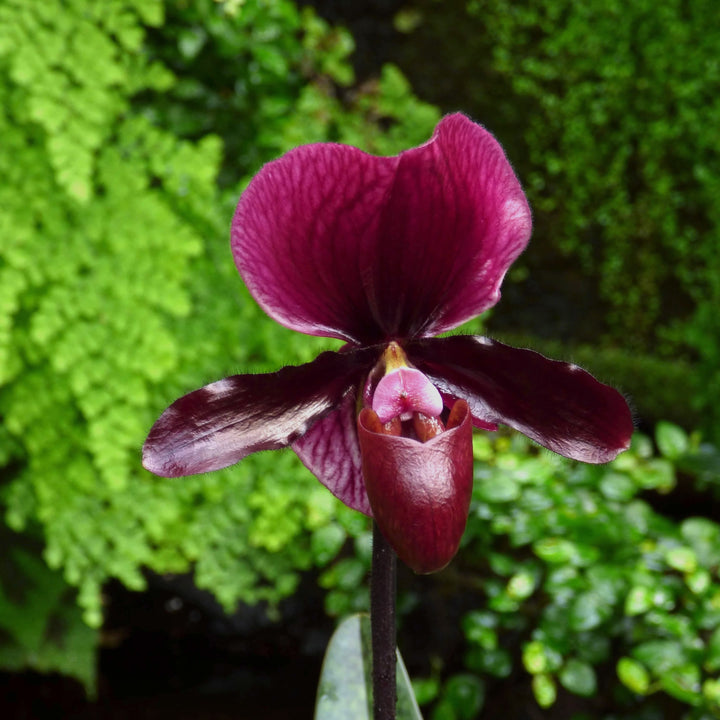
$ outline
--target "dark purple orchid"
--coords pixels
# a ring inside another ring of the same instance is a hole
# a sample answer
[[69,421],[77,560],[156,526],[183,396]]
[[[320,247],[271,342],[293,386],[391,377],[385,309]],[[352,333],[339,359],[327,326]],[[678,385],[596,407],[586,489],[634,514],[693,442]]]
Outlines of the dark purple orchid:
[[238,269],[254,298],[271,318],[298,332],[342,339],[347,343],[339,352],[324,352],[311,362],[264,375],[239,375],[220,380],[175,401],[154,425],[144,446],[143,465],[160,476],[181,476],[223,468],[256,451],[291,446],[304,464],[345,504],[373,517],[402,560],[419,573],[442,569],[456,553],[466,523],[472,486],[471,426],[493,430],[502,422],[565,457],[593,463],[608,462],[628,446],[634,426],[624,397],[574,365],[549,360],[530,350],[512,348],[484,337],[466,336],[435,337],[494,306],[506,271],[528,243],[532,220],[525,196],[499,144],[487,131],[460,114],[444,117],[427,143],[393,157],[377,157],[338,143],[300,146],[262,169],[241,197],[232,224],[232,250]]

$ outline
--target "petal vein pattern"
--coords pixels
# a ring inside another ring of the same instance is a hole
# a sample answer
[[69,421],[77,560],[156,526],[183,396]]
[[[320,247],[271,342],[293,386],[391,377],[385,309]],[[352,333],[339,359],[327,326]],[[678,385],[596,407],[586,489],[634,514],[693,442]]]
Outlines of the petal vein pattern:
[[241,197],[232,224],[232,249],[239,271],[253,296],[268,314],[283,325],[307,334],[335,337],[358,344],[378,335],[368,314],[363,279],[371,265],[380,209],[397,160],[393,158],[376,158],[355,148],[331,144],[302,146],[264,167]]
[[372,513],[368,499],[362,474],[362,466],[355,419],[357,398],[355,393],[347,392],[340,406],[314,424],[310,430],[293,443],[292,448],[306,467],[337,497],[346,505],[371,517]]
[[303,146],[264,167],[243,194],[233,220],[231,245],[238,269],[254,297],[268,314],[286,326],[304,333],[342,338],[356,344],[373,344],[396,338],[429,336],[456,326],[493,305],[499,299],[499,286],[508,268],[528,243],[531,227],[530,211],[519,183],[499,144],[488,132],[459,114],[441,120],[430,142],[394,157],[376,157],[351,147],[329,144]]
[[235,463],[252,452],[285,447],[302,435],[316,422],[338,405],[346,393],[357,386],[378,354],[377,348],[365,348],[338,352],[325,352],[306,365],[287,367],[270,374],[232,376],[185,395],[170,406],[153,426],[144,446],[143,463],[147,469],[159,475],[173,477],[219,469]]
[[591,463],[609,462],[629,446],[634,426],[631,413],[623,396],[612,388],[597,381],[587,372],[572,364],[548,359],[534,351],[510,347],[490,339],[468,336],[452,336],[419,341],[408,346],[408,354],[419,369],[427,375],[444,396],[464,398],[468,401],[473,418],[488,423],[502,423],[521,432],[545,447],[566,457]]

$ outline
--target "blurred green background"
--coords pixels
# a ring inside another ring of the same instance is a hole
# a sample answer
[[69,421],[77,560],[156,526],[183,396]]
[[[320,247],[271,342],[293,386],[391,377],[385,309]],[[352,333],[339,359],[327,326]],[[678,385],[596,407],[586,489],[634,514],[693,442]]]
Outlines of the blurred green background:
[[720,17],[714,0],[587,0],[430,0],[318,3],[314,9],[285,0],[0,0],[0,669],[57,672],[77,678],[94,695],[108,586],[144,591],[149,577],[192,573],[197,587],[211,592],[227,612],[259,603],[267,617],[282,622],[283,601],[313,584],[331,618],[367,606],[368,521],[337,503],[289,452],[254,456],[226,471],[176,480],[157,479],[140,469],[139,449],[155,417],[178,395],[226,375],[308,361],[330,341],[293,334],[274,324],[255,306],[237,275],[228,248],[229,222],[239,194],[262,163],[301,143],[340,140],[379,154],[393,154],[427,139],[442,113],[461,110],[489,128],[502,142],[529,196],[536,226],[530,246],[508,275],[502,301],[482,322],[488,334],[582,364],[629,395],[640,425],[632,450],[607,467],[579,467],[505,433],[476,436],[476,488],[464,546],[449,570],[427,579],[401,575],[401,644],[427,718],[465,720],[503,712],[523,717],[703,720],[720,716],[720,526],[716,523],[720,458],[720,135]]

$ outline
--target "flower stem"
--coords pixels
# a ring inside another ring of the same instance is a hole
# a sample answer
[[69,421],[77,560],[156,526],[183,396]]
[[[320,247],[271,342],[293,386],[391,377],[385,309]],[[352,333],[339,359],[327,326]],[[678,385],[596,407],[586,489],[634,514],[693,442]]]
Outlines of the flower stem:
[[374,720],[395,720],[397,692],[396,685],[396,624],[395,617],[396,595],[396,554],[380,531],[377,524],[373,523],[373,542],[371,588],[371,624],[374,713]]

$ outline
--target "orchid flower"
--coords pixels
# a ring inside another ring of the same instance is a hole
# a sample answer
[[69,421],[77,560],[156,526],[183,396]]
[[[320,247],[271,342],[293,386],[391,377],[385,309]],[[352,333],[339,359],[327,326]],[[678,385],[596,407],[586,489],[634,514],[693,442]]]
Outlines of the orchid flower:
[[328,143],[304,145],[265,165],[241,196],[232,222],[231,247],[238,270],[255,300],[270,317],[294,331],[344,340],[341,350],[321,353],[314,361],[268,374],[242,374],[216,381],[175,401],[154,424],[143,449],[143,466],[160,476],[175,477],[224,468],[254,452],[290,446],[311,472],[346,505],[372,517],[401,559],[418,573],[433,572],[445,566],[455,554],[467,521],[472,487],[472,427],[495,431],[501,422],[565,457],[592,463],[608,462],[628,446],[634,425],[625,398],[575,365],[550,360],[531,350],[513,348],[484,337],[461,335],[435,337],[484,312],[499,300],[502,278],[529,241],[532,217],[524,193],[500,145],[489,132],[459,113],[442,119],[429,142],[393,157],[377,157],[350,146]]

